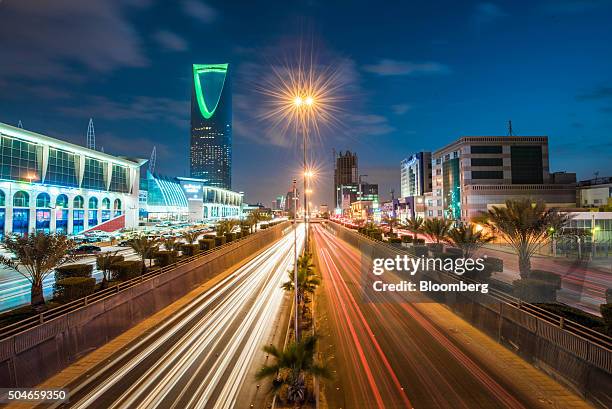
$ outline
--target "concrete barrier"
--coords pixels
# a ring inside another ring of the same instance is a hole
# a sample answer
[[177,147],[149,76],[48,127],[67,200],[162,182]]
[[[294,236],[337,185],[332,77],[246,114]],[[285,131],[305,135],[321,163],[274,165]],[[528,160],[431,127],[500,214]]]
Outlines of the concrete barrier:
[[[513,305],[491,295],[475,298],[453,293],[441,293],[434,300],[446,305],[455,313],[494,339],[555,379],[565,384],[594,404],[603,408],[612,408],[612,351],[604,345],[596,343],[568,330],[561,325],[556,325],[531,313],[525,306]],[[377,256],[393,257],[398,254],[407,254],[403,250],[377,242],[335,223],[327,223],[328,228],[339,238],[361,250],[362,254],[371,254],[376,251]],[[450,283],[458,281],[458,276],[431,271],[427,273],[428,278],[439,283]]]
[[160,275],[153,277],[104,299],[93,302],[76,310],[50,320],[30,329],[0,341],[0,387],[28,387],[35,386],[71,364],[84,355],[103,345],[144,319],[169,305],[206,281],[278,240],[287,232],[288,223],[282,223],[224,247]]

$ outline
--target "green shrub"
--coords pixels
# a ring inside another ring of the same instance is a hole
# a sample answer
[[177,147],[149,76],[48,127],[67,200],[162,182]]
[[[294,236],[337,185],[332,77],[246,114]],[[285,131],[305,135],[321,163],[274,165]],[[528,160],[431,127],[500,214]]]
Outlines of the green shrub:
[[141,261],[135,260],[126,260],[113,264],[111,267],[113,281],[114,280],[126,281],[139,276],[142,274],[142,265]]
[[199,243],[198,245],[194,244],[185,244],[181,245],[181,250],[184,256],[192,256],[197,255],[200,251]]
[[533,303],[554,303],[556,300],[556,295],[557,287],[550,282],[531,278],[526,279],[521,279],[513,281],[513,295],[522,300]]
[[548,283],[556,289],[561,289],[561,276],[557,274],[551,272],[540,270],[531,270],[529,277],[530,279],[539,280]]
[[404,243],[411,243],[412,241],[412,237],[408,235],[405,235],[401,237],[401,241]]
[[503,272],[503,259],[491,257],[487,257],[484,261],[485,266],[492,272]]
[[177,258],[177,251],[158,251],[153,254],[154,261],[155,259],[155,265],[163,267],[170,265],[175,263]]
[[67,278],[74,277],[92,277],[93,265],[89,264],[72,264],[61,266],[56,268],[55,275],[56,282]]
[[233,241],[237,238],[236,237],[235,233],[227,233],[225,234],[226,242],[228,242],[228,243]]
[[213,249],[215,246],[215,240],[210,238],[205,238],[198,241],[200,250],[205,251],[207,251]]
[[[124,261],[124,256],[120,255],[115,255],[117,256],[109,256],[109,264],[111,265],[119,262]],[[105,256],[97,256],[96,261],[96,268],[100,270],[102,269],[100,265],[100,260]]]
[[375,240],[382,241],[382,233],[379,231],[370,231],[368,235],[373,239]]
[[54,298],[66,302],[78,299],[84,297],[93,293],[95,289],[96,281],[94,278],[88,277],[73,276],[57,281],[54,286]]
[[393,244],[402,243],[402,240],[399,238],[395,237],[391,237],[388,239],[388,243]]
[[413,241],[414,244],[424,245],[425,243],[425,239],[422,239],[418,238]]
[[215,239],[215,246],[220,246],[226,243],[226,238],[223,236],[216,236]]

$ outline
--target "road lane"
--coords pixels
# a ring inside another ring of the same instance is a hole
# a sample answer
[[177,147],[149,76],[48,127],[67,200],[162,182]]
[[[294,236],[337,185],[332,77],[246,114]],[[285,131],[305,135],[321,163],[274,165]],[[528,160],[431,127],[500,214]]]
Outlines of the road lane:
[[330,408],[361,408],[505,408],[546,407],[547,404],[528,394],[493,369],[485,367],[484,360],[469,354],[440,328],[432,323],[425,313],[432,304],[413,304],[404,302],[397,293],[362,291],[361,254],[354,248],[339,239],[321,226],[314,226],[313,233],[317,257],[323,280],[318,303],[322,314],[320,325],[323,334],[322,349],[331,358],[330,365],[337,371],[334,380],[325,383],[325,392]]
[[[262,353],[261,349],[269,338],[269,332],[278,327],[275,323],[282,304],[288,298],[280,286],[286,279],[286,273],[293,265],[293,235],[289,234],[265,251],[218,283],[214,287],[198,296],[166,321],[141,336],[111,358],[89,371],[67,387],[71,392],[70,402],[60,407],[87,408],[122,408],[126,407],[169,408],[234,408],[238,394],[257,386],[255,380],[247,377],[252,361]],[[265,394],[260,394],[255,407],[264,407]],[[298,228],[298,246],[302,247],[303,235]]]

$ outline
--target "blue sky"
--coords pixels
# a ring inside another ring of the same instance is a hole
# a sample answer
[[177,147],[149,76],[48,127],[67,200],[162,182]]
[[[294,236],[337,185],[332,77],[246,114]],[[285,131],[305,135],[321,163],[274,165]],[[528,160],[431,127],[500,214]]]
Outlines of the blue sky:
[[259,116],[264,96],[254,90],[269,73],[269,67],[290,60],[303,41],[313,49],[318,66],[332,66],[343,74],[340,126],[325,127],[315,141],[312,154],[321,170],[315,203],[331,203],[332,150],[356,150],[360,158],[360,172],[379,184],[383,197],[393,188],[399,191],[399,161],[418,149],[434,150],[462,135],[505,135],[507,121],[511,118],[516,135],[549,135],[551,170],[577,171],[579,179],[612,174],[612,2],[607,0],[509,1],[485,2],[330,1],[260,2],[247,1],[77,0],[0,0],[0,121],[15,124],[22,119],[25,128],[84,144],[88,117],[94,117],[98,145],[112,153],[148,157],[154,144],[158,150],[157,170],[170,175],[185,175],[188,170],[189,115],[191,63],[231,62],[234,90],[234,189],[246,191],[248,201],[269,203],[276,194],[285,193],[297,168],[299,145],[289,136],[279,137]]

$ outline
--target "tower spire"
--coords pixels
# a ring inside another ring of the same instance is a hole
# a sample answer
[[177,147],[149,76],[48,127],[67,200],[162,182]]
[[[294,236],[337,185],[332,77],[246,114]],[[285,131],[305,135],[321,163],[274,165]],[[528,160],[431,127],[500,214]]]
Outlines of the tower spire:
[[90,118],[88,125],[86,137],[86,144],[87,148],[95,150],[95,131],[93,122],[93,118]]
[[21,120],[19,120],[17,126],[18,128],[23,129],[24,129],[23,124]]
[[508,131],[507,136],[514,136],[513,128],[512,126],[512,122],[510,119],[508,122]]
[[150,173],[154,173],[156,162],[156,146],[154,146],[152,150],[152,151],[149,162],[149,169]]

